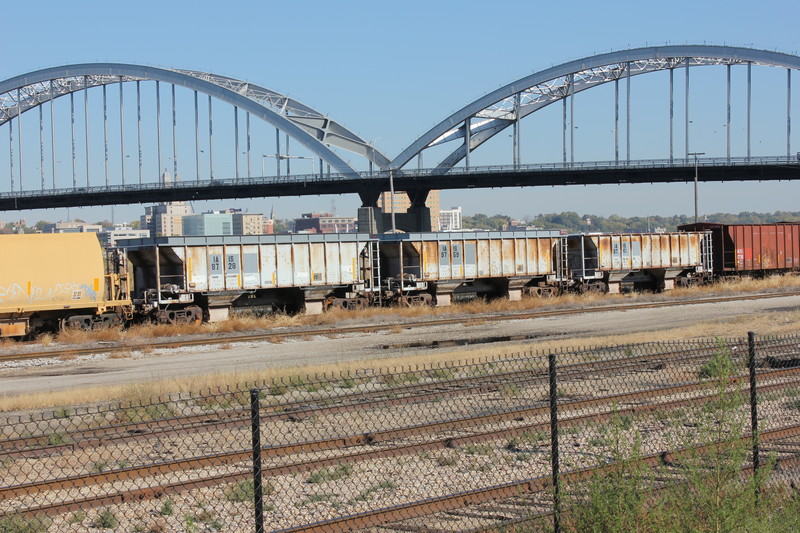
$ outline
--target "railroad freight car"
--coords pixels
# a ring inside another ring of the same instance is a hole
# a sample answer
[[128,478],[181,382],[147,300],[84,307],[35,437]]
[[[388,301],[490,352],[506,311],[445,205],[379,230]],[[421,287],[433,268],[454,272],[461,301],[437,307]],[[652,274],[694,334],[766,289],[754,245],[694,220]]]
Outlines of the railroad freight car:
[[553,294],[559,290],[560,267],[562,263],[558,259],[562,244],[566,242],[565,235],[558,231],[522,231],[518,232],[483,232],[401,233],[380,235],[381,267],[390,279],[402,279],[408,282],[425,282],[415,291],[407,285],[404,290],[405,298],[426,302],[434,298],[437,305],[442,306],[463,295],[504,295],[513,300],[519,299],[524,293],[543,295]]
[[134,304],[139,312],[166,323],[194,320],[202,313],[209,320],[223,320],[231,309],[270,310],[278,308],[294,311],[304,309],[308,313],[318,313],[328,306],[361,307],[369,305],[372,294],[381,289],[369,285],[373,278],[368,272],[377,249],[367,234],[320,234],[316,235],[279,235],[207,237],[163,237],[122,241],[132,274]]
[[74,234],[50,234],[0,235],[2,250],[0,257],[0,337],[21,336],[40,331],[54,331],[68,327],[88,330],[101,326],[118,325],[132,318],[133,311],[128,295],[127,279],[123,273],[115,272],[115,265],[108,264],[95,233],[78,233]]
[[800,223],[745,224],[703,223],[681,225],[679,229],[690,231],[710,231],[712,241],[714,272],[717,277],[735,277],[745,275],[761,276],[777,273],[800,271]]
[[704,282],[708,277],[712,267],[710,251],[712,244],[708,234],[702,230],[654,234],[578,234],[569,236],[567,249],[568,285],[581,291],[591,291],[617,293],[622,290],[643,289],[668,290],[677,285],[688,285]]

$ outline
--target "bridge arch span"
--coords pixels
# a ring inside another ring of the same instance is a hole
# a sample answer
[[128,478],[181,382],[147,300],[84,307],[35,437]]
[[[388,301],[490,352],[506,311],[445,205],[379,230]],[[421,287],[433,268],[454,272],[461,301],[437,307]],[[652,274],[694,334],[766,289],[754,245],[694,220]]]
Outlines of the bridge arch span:
[[602,84],[632,76],[680,67],[695,66],[749,64],[800,70],[800,57],[784,53],[738,47],[703,45],[675,45],[632,49],[602,54],[561,64],[514,81],[472,102],[443,120],[420,137],[393,159],[387,169],[399,170],[426,149],[459,139],[465,140],[436,166],[437,171],[445,172],[465,158],[467,154],[500,132],[532,113],[566,97]]
[[339,174],[356,177],[358,172],[327,146],[332,145],[363,156],[380,167],[386,166],[390,160],[370,144],[334,120],[313,109],[282,94],[248,82],[204,72],[115,63],[92,63],[52,67],[0,81],[0,126],[30,109],[62,96],[94,87],[136,81],[158,81],[196,91],[237,107],[285,132],[313,153],[328,163]]

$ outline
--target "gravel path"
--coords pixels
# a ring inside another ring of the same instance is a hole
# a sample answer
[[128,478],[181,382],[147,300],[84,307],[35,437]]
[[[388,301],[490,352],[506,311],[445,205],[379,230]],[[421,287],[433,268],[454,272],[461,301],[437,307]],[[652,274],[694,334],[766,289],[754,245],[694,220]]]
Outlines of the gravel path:
[[[340,362],[399,357],[419,354],[470,350],[469,346],[430,348],[409,348],[408,343],[456,342],[471,341],[477,348],[486,337],[509,337],[527,335],[537,338],[573,337],[644,332],[689,325],[699,321],[800,310],[800,295],[761,300],[698,304],[663,308],[600,312],[556,317],[479,323],[471,326],[459,325],[434,326],[409,330],[395,328],[382,332],[365,335],[344,335],[333,338],[316,336],[302,339],[287,339],[280,343],[254,342],[155,350],[149,353],[133,351],[130,357],[117,358],[100,355],[81,357],[69,360],[49,359],[6,363],[0,367],[0,391],[6,395],[99,386],[128,384],[175,377],[261,370],[269,368],[335,364]],[[743,330],[730,335],[745,335]],[[502,351],[503,343],[497,343],[498,349]]]

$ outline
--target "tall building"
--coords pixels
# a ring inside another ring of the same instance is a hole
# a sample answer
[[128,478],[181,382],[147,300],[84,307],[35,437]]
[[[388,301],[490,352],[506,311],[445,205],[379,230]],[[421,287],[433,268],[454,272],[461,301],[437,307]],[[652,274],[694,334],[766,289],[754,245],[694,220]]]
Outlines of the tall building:
[[[440,226],[439,214],[440,212],[440,190],[431,190],[425,203],[426,207],[430,208],[431,220],[431,227],[433,231],[438,231]],[[406,213],[411,205],[409,197],[405,192],[399,191],[395,191],[394,196],[394,203],[393,207],[394,213]],[[393,208],[391,203],[392,195],[390,192],[385,192],[379,197],[378,206],[384,213],[389,214]]]
[[183,235],[183,229],[182,218],[187,215],[191,215],[193,211],[190,204],[183,202],[171,202],[145,207],[145,215],[140,216],[140,228],[149,230],[152,237],[163,236],[178,236]]
[[239,213],[232,213],[233,234],[238,235],[258,235],[264,233],[264,216],[260,214]]
[[460,206],[458,207],[454,207],[448,210],[440,210],[439,217],[439,223],[440,231],[458,231],[462,229],[462,211]]

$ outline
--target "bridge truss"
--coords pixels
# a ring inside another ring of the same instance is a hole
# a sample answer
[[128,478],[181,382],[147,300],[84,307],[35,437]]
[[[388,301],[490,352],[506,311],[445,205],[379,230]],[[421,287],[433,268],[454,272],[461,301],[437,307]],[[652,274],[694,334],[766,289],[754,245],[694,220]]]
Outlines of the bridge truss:
[[[607,183],[689,180],[693,174],[690,147],[690,71],[701,66],[727,67],[727,156],[698,162],[700,166],[728,166],[727,172],[704,173],[717,179],[786,179],[797,172],[771,172],[778,164],[796,166],[791,150],[791,72],[800,68],[800,57],[777,52],[724,46],[691,45],[641,48],[598,55],[562,64],[516,80],[478,99],[441,121],[392,159],[340,123],[291,97],[252,83],[205,72],[125,64],[101,63],[54,67],[0,81],[0,128],[7,129],[7,156],[0,155],[0,199],[4,209],[111,203],[157,201],[159,190],[168,191],[170,199],[253,197],[266,194],[288,195],[358,193],[366,205],[372,205],[380,192],[390,189],[393,177],[401,180],[405,191],[421,203],[432,188],[491,187],[493,171],[470,163],[472,153],[511,127],[512,157],[497,162],[497,186],[552,184],[560,178],[541,178],[543,169],[522,160],[520,122],[553,103],[562,102],[562,169],[571,169],[562,184],[582,183],[581,172],[590,172],[574,160],[573,118],[575,94],[611,83],[614,87],[614,159],[606,165],[610,170],[630,168],[624,178],[616,171],[585,176],[592,182]],[[631,161],[631,78],[661,71],[669,71],[669,153],[663,164],[678,169],[654,179],[649,164]],[[786,151],[779,161],[751,161],[751,73],[753,65],[786,69]],[[731,154],[731,68],[740,65],[746,68],[746,154]],[[683,153],[676,147],[675,74],[684,72]],[[273,146],[255,148],[251,142],[251,116],[276,132]],[[232,106],[232,128],[221,135],[219,113],[211,103]],[[625,152],[621,158],[620,81],[625,85]],[[174,177],[181,171],[190,176],[180,183],[164,181],[165,162],[171,163]],[[290,163],[297,159],[311,161],[310,173],[290,173]],[[176,112],[176,87],[194,103]],[[368,173],[344,158],[342,150],[359,156]],[[439,159],[423,169],[422,158],[430,149]],[[265,175],[266,158],[274,158],[275,175]],[[194,131],[178,141],[178,123]],[[308,155],[289,153],[290,138]],[[253,171],[251,157],[261,157],[261,174]],[[750,162],[760,169],[736,178]],[[225,172],[217,170],[223,159],[232,163]],[[246,157],[246,174],[240,170],[240,157]],[[465,178],[478,173],[484,182]],[[156,110],[148,117],[148,101]],[[154,82],[155,92],[144,87]]]
[[[15,190],[14,177],[21,190],[24,178],[22,115],[36,108],[39,112],[40,190],[47,188],[46,167],[50,167],[51,188],[56,190],[56,174],[57,144],[62,143],[63,131],[57,128],[53,101],[68,96],[70,103],[69,121],[73,187],[97,185],[90,180],[90,130],[96,129],[90,122],[89,91],[95,88],[102,88],[103,149],[105,168],[105,184],[143,183],[142,114],[142,82],[155,81],[156,119],[157,131],[144,133],[149,136],[156,132],[159,175],[163,166],[162,148],[166,150],[169,142],[162,133],[162,82],[171,86],[172,163],[174,176],[179,174],[175,86],[194,91],[195,180],[200,180],[200,154],[208,152],[210,180],[214,179],[214,152],[212,98],[234,107],[235,173],[239,178],[239,155],[246,155],[249,177],[251,173],[250,116],[254,116],[276,128],[276,152],[277,168],[280,175],[280,161],[287,161],[287,175],[291,158],[311,159],[288,154],[288,146],[290,137],[319,158],[321,175],[323,160],[336,173],[353,177],[358,176],[358,171],[330,148],[338,147],[368,159],[370,165],[386,166],[388,158],[370,144],[335,120],[289,97],[258,85],[228,77],[198,71],[158,68],[138,65],[105,63],[71,65],[46,69],[19,76],[0,82],[0,126],[7,125],[9,133],[9,158],[11,192]],[[135,84],[137,131],[137,146],[135,151],[125,147],[126,135],[123,84]],[[109,139],[108,122],[109,118],[107,86],[119,85],[119,133],[113,141]],[[208,126],[207,143],[200,145],[199,94],[208,96]],[[117,179],[109,183],[109,143],[118,143]],[[138,174],[137,179],[126,178],[124,157],[130,158],[128,151],[138,155]],[[85,131],[76,135],[76,115],[75,96],[82,93]],[[83,164],[86,169],[85,181],[77,176],[76,163],[78,141],[82,141],[85,148]],[[246,112],[246,137],[240,147],[239,110]],[[45,125],[45,106],[49,103],[49,124]],[[280,131],[287,135],[281,151]],[[49,166],[45,158],[46,150],[50,156]],[[45,129],[49,129],[49,139],[45,140]]]
[[685,159],[689,157],[689,73],[691,68],[703,66],[727,66],[727,159],[731,158],[731,66],[744,65],[747,69],[747,157],[751,156],[751,70],[753,65],[787,68],[787,111],[786,134],[787,157],[791,149],[791,72],[800,68],[800,57],[776,52],[735,47],[690,45],[640,48],[598,55],[559,65],[512,82],[465,106],[440,122],[406,148],[390,163],[389,168],[397,170],[404,167],[416,157],[420,162],[424,151],[456,141],[457,146],[436,164],[437,171],[446,172],[461,161],[470,168],[470,154],[497,134],[511,127],[513,139],[512,160],[514,165],[520,165],[520,120],[560,100],[563,104],[563,163],[567,164],[568,142],[572,159],[574,151],[574,128],[567,128],[568,106],[572,108],[574,95],[589,89],[613,82],[615,87],[614,117],[615,147],[615,163],[620,161],[619,119],[620,113],[619,82],[626,83],[626,154],[629,161],[631,132],[630,83],[632,77],[660,71],[669,71],[670,96],[669,101],[669,160],[675,158],[674,133],[674,75],[677,69],[685,72],[685,115],[684,119]]

